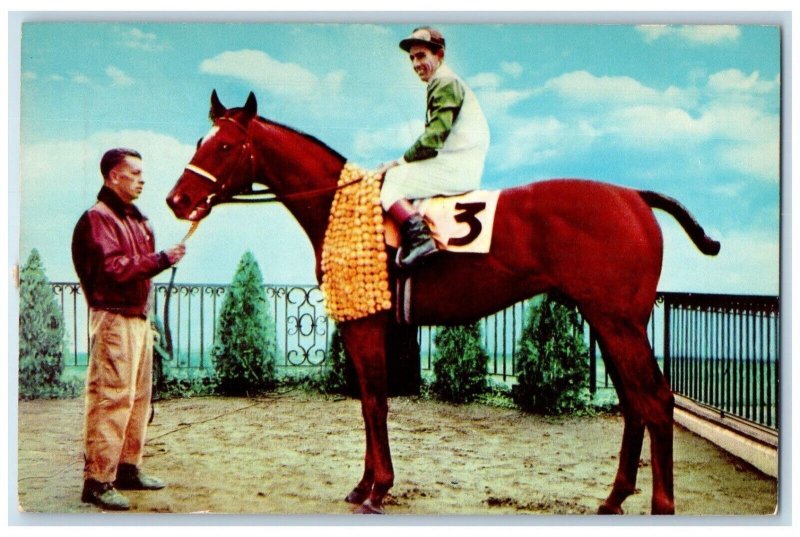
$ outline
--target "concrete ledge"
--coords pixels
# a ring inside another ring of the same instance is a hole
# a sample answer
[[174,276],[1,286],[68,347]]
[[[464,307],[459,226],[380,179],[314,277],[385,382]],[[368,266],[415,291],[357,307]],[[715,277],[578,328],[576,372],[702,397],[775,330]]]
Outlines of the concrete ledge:
[[686,398],[677,395],[674,416],[675,422],[696,434],[706,439],[735,456],[740,458],[769,476],[778,477],[778,433],[731,416],[720,416],[719,413],[697,404]]

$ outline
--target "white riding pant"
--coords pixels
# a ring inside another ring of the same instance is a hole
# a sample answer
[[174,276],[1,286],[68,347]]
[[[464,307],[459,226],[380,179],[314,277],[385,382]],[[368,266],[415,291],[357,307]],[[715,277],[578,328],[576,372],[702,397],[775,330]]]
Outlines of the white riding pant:
[[483,167],[484,154],[463,153],[441,154],[434,158],[411,162],[402,162],[386,172],[380,196],[382,206],[386,211],[396,202],[402,199],[417,199],[443,195],[453,195],[479,189]]

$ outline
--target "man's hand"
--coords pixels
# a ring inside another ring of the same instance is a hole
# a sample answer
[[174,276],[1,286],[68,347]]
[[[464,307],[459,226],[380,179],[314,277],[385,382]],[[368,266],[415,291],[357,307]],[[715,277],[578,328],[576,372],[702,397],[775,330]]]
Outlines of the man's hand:
[[166,250],[165,251],[171,265],[175,265],[184,257],[186,249],[184,243],[179,243],[174,246]]

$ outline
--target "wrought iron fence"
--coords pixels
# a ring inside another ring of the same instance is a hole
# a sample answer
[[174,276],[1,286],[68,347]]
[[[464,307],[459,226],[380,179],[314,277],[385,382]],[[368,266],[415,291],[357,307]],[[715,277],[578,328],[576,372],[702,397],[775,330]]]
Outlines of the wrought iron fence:
[[[670,381],[674,391],[718,410],[773,428],[778,428],[778,400],[780,376],[780,314],[778,297],[659,293],[649,325],[649,334],[656,358]],[[334,326],[326,315],[323,294],[317,286],[289,285],[266,285],[265,289],[275,323],[281,362],[277,365],[285,372],[304,372],[324,365]],[[169,324],[172,328],[175,361],[170,366],[202,369],[210,366],[217,316],[230,285],[200,284],[177,284],[172,290]],[[490,357],[489,374],[501,381],[514,383],[518,342],[533,302],[524,301],[481,320],[483,344]],[[77,283],[59,282],[51,284],[64,314],[71,352],[66,365],[85,366],[87,362],[88,336],[88,311]],[[591,390],[611,387],[591,331],[585,325],[584,333],[589,349]],[[420,345],[420,367],[430,371],[435,354],[435,327],[420,327],[418,338]],[[155,284],[155,310],[161,317],[167,289],[166,284]]]
[[[326,357],[333,324],[326,315],[323,295],[318,286],[278,285],[266,285],[265,290],[278,336],[278,345],[282,361],[276,365],[280,367],[302,367],[322,365]],[[206,367],[210,365],[210,351],[216,341],[216,320],[222,303],[230,285],[194,284],[180,284],[173,287],[168,321],[173,330],[172,334],[176,367]],[[163,316],[163,306],[168,286],[164,284],[155,284],[155,310],[159,316]]]
[[779,298],[769,296],[742,296],[666,293],[661,296],[665,313],[664,340],[664,368],[674,392],[717,409],[721,414],[729,414],[777,429],[779,424],[778,399],[779,395],[780,331]]

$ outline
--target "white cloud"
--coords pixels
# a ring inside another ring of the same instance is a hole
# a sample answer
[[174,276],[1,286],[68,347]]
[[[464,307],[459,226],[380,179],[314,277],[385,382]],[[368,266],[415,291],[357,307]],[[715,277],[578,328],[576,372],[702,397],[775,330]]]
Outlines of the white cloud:
[[488,88],[493,89],[499,87],[502,81],[501,77],[495,73],[480,73],[469,78],[467,81],[470,86],[474,90],[480,88]]
[[555,93],[563,98],[572,100],[576,102],[594,104],[608,103],[614,105],[621,105],[633,103],[657,103],[667,101],[671,103],[687,103],[691,100],[688,93],[672,86],[662,92],[646,86],[633,78],[625,76],[597,76],[586,71],[573,71],[548,80],[544,85],[544,89]]
[[515,78],[520,76],[524,69],[520,63],[516,62],[507,62],[505,61],[500,63],[501,71]]
[[608,127],[608,132],[617,135],[627,146],[638,147],[657,148],[666,144],[675,144],[684,146],[690,143],[697,143],[710,137],[712,132],[712,126],[709,122],[694,118],[689,113],[682,109],[673,107],[653,106],[644,105],[640,106],[623,107],[609,111],[604,121]]
[[671,37],[675,37],[695,44],[714,45],[737,40],[741,35],[741,31],[737,26],[727,25],[691,25],[677,26],[655,25],[640,25],[635,28],[643,37],[646,42],[650,43],[662,38]]
[[25,80],[36,80],[38,77],[35,71],[24,71],[22,74],[22,79]]
[[612,110],[602,122],[608,127],[607,133],[612,133],[628,146],[634,148],[662,149],[666,151],[682,150],[702,151],[705,157],[714,157],[720,170],[732,170],[739,174],[775,183],[779,181],[779,158],[780,124],[777,115],[767,114],[749,106],[715,104],[696,117],[679,108],[652,106],[637,106]]
[[338,70],[327,74],[324,78],[324,84],[330,88],[335,89],[340,88],[345,78],[346,74],[344,70]]
[[112,79],[112,85],[117,86],[126,86],[134,84],[134,80],[122,70],[117,67],[113,66],[108,66],[105,71],[106,75]]
[[166,45],[160,42],[156,34],[151,32],[146,32],[138,28],[133,28],[126,31],[119,30],[120,38],[124,46],[129,48],[151,52],[161,51],[165,49]]
[[732,93],[739,95],[743,93],[748,94],[763,94],[775,91],[779,88],[780,81],[777,77],[773,80],[762,80],[758,71],[755,71],[748,75],[737,69],[728,69],[711,75],[708,80],[708,87],[713,91],[723,93]]
[[[239,79],[259,89],[267,90],[279,96],[290,98],[307,98],[316,95],[322,88],[323,82],[318,76],[298,64],[278,61],[263,51],[248,49],[247,50],[227,51],[201,62],[200,71],[207,74],[223,76]],[[325,76],[324,81],[328,90],[338,89],[344,77],[344,72],[336,71]]]
[[499,118],[503,117],[507,114],[510,107],[527,99],[534,93],[532,91],[524,90],[503,90],[490,87],[475,89],[480,105],[486,116],[490,121],[494,118]]
[[777,295],[779,288],[779,234],[761,230],[748,230],[723,234],[709,229],[710,222],[701,222],[713,238],[721,242],[721,250],[717,257],[709,257],[701,254],[672,217],[656,211],[664,236],[664,261],[659,290],[665,291],[697,292],[731,294],[754,294]]
[[370,166],[373,161],[379,160],[390,154],[395,158],[399,158],[402,154],[424,130],[424,122],[420,120],[412,120],[407,122],[374,130],[361,130],[356,132],[353,145],[356,157],[364,160],[363,165]]
[[669,27],[665,25],[638,25],[635,30],[641,34],[646,42],[652,42],[660,38],[670,34],[673,30]]
[[720,148],[718,155],[720,162],[726,167],[735,171],[778,185],[780,177],[780,148],[778,139],[774,138],[770,140],[754,141],[729,145]]
[[516,126],[510,129],[506,134],[513,143],[493,143],[493,151],[498,169],[506,170],[525,165],[537,165],[556,158],[566,150],[575,151],[578,146],[586,146],[586,140],[580,140],[581,135],[573,132],[566,125],[553,116],[541,118],[533,118],[518,122]]
[[736,41],[741,35],[741,31],[738,26],[728,25],[689,25],[680,27],[677,31],[678,35],[690,42],[702,44],[717,44],[732,41]]
[[72,75],[71,80],[73,82],[77,84],[90,84],[91,80],[85,75],[78,73]]

